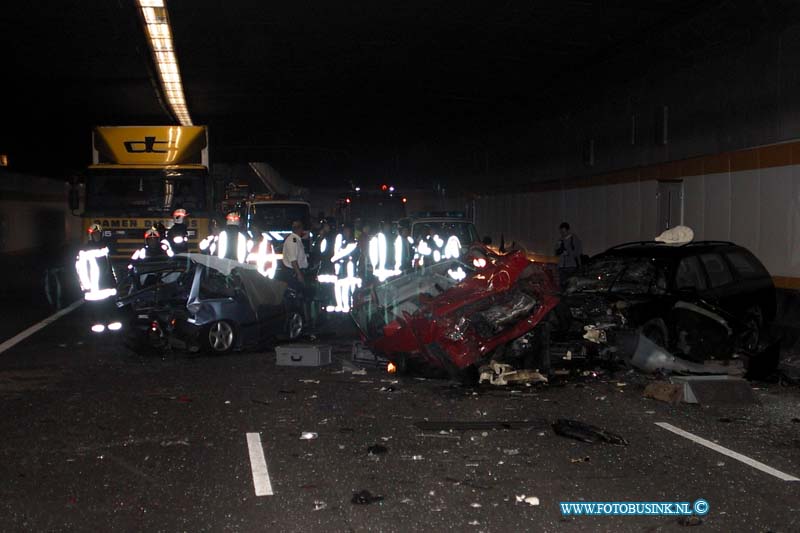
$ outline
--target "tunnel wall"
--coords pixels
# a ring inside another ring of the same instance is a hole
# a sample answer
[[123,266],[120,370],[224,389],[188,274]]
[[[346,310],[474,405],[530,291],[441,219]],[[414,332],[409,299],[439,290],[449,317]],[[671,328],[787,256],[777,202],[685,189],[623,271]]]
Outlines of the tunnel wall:
[[79,241],[81,228],[79,218],[71,215],[68,208],[68,185],[65,181],[16,173],[0,169],[0,254],[26,255],[40,252],[44,249],[60,248]]
[[761,259],[780,285],[795,288],[800,280],[800,141],[752,149],[737,151],[577,179],[550,181],[531,185],[519,192],[483,196],[476,201],[476,224],[481,232],[490,234],[496,239],[503,235],[508,244],[514,239],[532,251],[551,255],[561,221],[568,221],[582,240],[586,253],[595,254],[615,244],[638,240],[653,240],[658,233],[658,194],[660,181],[683,182],[682,222],[695,230],[695,240],[731,240],[750,249]]

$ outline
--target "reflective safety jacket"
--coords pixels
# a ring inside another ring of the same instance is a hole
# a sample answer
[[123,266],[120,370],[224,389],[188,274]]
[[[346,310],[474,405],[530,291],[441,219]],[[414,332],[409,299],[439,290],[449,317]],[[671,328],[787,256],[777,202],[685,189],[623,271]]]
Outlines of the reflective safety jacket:
[[189,248],[188,233],[186,225],[182,223],[181,224],[175,223],[167,230],[167,239],[174,253],[187,253]]
[[100,248],[94,243],[78,253],[75,265],[81,287],[86,301],[100,301],[116,295],[117,282],[109,256],[109,248],[102,244]]

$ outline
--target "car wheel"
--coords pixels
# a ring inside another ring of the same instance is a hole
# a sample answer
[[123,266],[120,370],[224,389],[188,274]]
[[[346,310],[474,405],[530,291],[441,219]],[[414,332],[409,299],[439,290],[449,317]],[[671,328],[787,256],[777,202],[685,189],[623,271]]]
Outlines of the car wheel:
[[643,325],[641,329],[641,334],[646,337],[657,345],[663,348],[667,348],[667,338],[666,329],[662,321],[658,320],[651,320]]
[[753,353],[757,351],[761,340],[761,333],[763,325],[763,315],[759,307],[754,307],[747,312],[744,322],[744,332],[741,339],[741,346],[745,351]]
[[296,311],[289,312],[287,319],[286,334],[289,340],[295,340],[299,338],[303,331],[304,325],[304,320],[302,314]]
[[235,344],[236,336],[234,328],[230,322],[224,321],[218,321],[211,324],[207,329],[205,337],[207,348],[211,351],[217,353],[225,353],[231,351]]

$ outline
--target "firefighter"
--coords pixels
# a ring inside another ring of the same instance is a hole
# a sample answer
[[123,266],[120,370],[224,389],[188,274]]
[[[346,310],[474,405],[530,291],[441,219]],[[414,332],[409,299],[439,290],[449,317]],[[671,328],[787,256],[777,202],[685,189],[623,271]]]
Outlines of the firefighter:
[[82,291],[89,310],[88,312],[92,322],[91,330],[99,334],[107,329],[116,330],[121,329],[121,323],[114,318],[116,312],[115,299],[117,292],[117,280],[109,256],[109,249],[103,237],[102,227],[98,224],[92,224],[88,230],[89,235],[88,242],[79,253],[75,265]]
[[357,275],[356,270],[359,254],[358,243],[354,237],[352,226],[345,225],[334,241],[334,253],[330,260],[333,264],[336,278],[334,285],[334,292],[336,304],[331,310],[338,312],[349,312],[353,293],[356,288],[361,286],[361,280]]
[[410,229],[406,224],[399,227],[399,233],[394,242],[394,253],[395,271],[399,273],[406,272],[411,270],[415,253],[413,239],[410,235]]
[[417,267],[429,266],[440,261],[442,257],[442,253],[445,243],[435,232],[434,228],[429,226],[426,233],[417,245],[415,257]]
[[145,243],[144,247],[135,251],[131,258],[131,261],[137,261],[154,258],[163,257],[171,257],[174,253],[166,239],[162,239],[162,235],[155,227],[151,227],[144,234]]
[[188,231],[185,220],[188,215],[186,209],[178,208],[173,213],[173,223],[169,229],[167,230],[166,237],[174,253],[186,253],[189,249]]
[[243,263],[246,261],[249,250],[248,247],[252,247],[252,240],[240,229],[240,216],[238,212],[231,212],[226,215],[226,224],[220,232],[217,238],[216,249],[216,253],[218,257],[231,259]]
[[319,304],[314,306],[314,312],[319,308],[327,308],[333,301],[333,293],[332,289],[337,279],[331,259],[334,253],[334,238],[331,232],[330,223],[323,218],[320,222],[319,230],[312,246],[311,260],[312,268],[316,271],[318,284],[314,300]]

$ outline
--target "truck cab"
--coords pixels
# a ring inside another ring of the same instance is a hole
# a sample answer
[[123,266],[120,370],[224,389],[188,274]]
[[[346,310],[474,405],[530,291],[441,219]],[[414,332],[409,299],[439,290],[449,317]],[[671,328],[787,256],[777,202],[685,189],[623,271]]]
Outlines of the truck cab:
[[301,200],[289,200],[255,197],[246,203],[243,210],[245,221],[245,228],[252,236],[265,235],[272,241],[275,252],[281,253],[284,241],[292,231],[292,222],[296,220],[302,221],[307,234],[303,238],[307,253],[309,249],[309,242],[312,236],[310,232],[311,226],[311,212],[309,203]]
[[441,212],[420,212],[400,222],[409,226],[412,239],[417,243],[424,239],[431,231],[446,242],[452,235],[459,239],[462,255],[472,244],[480,241],[477,230],[473,222],[467,218],[463,212],[445,211]]

